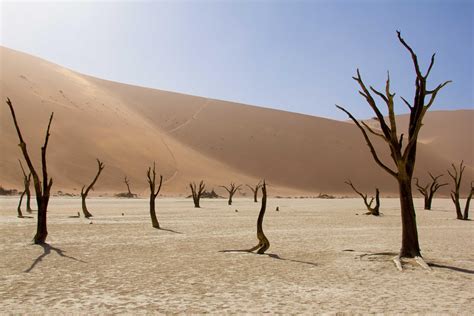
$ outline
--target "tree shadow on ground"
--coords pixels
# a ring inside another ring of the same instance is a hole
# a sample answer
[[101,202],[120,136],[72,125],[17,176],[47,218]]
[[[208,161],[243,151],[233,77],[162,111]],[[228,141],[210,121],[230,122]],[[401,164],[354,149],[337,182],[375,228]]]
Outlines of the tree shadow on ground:
[[156,228],[156,229],[169,232],[177,234],[183,234],[182,232],[176,231],[171,229],[161,228]]
[[58,254],[59,256],[67,258],[76,261],[80,262],[85,263],[85,261],[78,259],[74,257],[70,256],[64,254],[65,251],[64,251],[59,248],[54,247],[47,243],[39,245],[43,248],[44,253],[34,260],[34,261],[30,267],[23,272],[28,273],[40,262],[48,255],[50,254],[52,250]]
[[217,252],[226,253],[247,253],[257,255],[264,255],[270,257],[270,258],[279,260],[292,262],[297,263],[305,264],[315,266],[317,266],[317,264],[312,262],[306,261],[297,260],[293,259],[283,258],[276,254],[268,253],[260,254],[252,252],[248,250],[221,250]]
[[458,272],[460,272],[468,274],[474,274],[474,270],[473,270],[462,268],[451,266],[439,264],[431,262],[428,263],[429,266],[438,268],[447,269]]

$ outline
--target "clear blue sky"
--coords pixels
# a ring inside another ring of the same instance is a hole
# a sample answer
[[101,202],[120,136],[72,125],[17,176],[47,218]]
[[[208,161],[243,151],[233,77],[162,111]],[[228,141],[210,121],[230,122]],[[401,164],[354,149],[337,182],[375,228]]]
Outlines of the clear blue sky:
[[[79,72],[106,79],[160,89],[281,109],[296,112],[345,120],[344,115],[334,108],[335,103],[346,106],[359,117],[371,117],[372,113],[357,92],[357,85],[351,78],[358,66],[365,80],[376,87],[383,88],[387,69],[391,72],[393,91],[412,100],[414,85],[414,73],[409,55],[397,40],[395,30],[400,29],[405,39],[416,51],[424,69],[433,51],[437,53],[436,63],[429,81],[432,86],[450,78],[454,82],[441,91],[432,110],[473,108],[474,73],[473,28],[474,1],[448,0],[390,1],[386,0],[304,1],[164,1],[142,2],[123,1],[26,2],[1,2],[1,45],[36,55]],[[407,112],[402,103],[398,102],[397,112]]]

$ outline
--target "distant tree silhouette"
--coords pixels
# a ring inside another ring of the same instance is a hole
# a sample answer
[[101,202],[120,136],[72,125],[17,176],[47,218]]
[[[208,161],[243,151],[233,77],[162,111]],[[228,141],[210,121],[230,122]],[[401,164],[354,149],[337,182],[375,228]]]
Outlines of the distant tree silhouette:
[[223,188],[227,191],[229,195],[228,204],[228,205],[232,205],[232,199],[237,190],[242,186],[240,185],[237,186],[233,183],[231,183],[229,187],[224,186],[220,186]]
[[195,208],[200,208],[200,199],[205,189],[205,185],[203,180],[201,180],[198,187],[194,182],[189,184],[190,188],[191,188],[192,196]]
[[262,186],[261,181],[259,181],[257,185],[254,187],[247,184],[246,186],[249,187],[253,194],[254,202],[257,203],[258,201],[257,197],[258,195],[258,191],[261,186]]
[[[31,204],[30,205],[31,195],[30,189],[31,177],[31,171],[27,176],[22,164],[20,160],[19,159],[19,163],[22,171],[23,176],[24,188],[24,193],[26,193],[26,198],[27,196],[26,203],[26,210],[28,213],[32,213]],[[20,201],[19,206],[20,208],[21,202],[21,198]]]
[[454,190],[451,191],[451,198],[455,206],[457,217],[457,219],[462,220],[468,220],[469,216],[469,212],[470,202],[473,194],[474,188],[472,180],[471,183],[470,194],[468,194],[464,210],[464,215],[461,211],[460,198],[460,190],[462,178],[465,167],[463,164],[463,161],[460,162],[459,171],[454,164],[452,164],[453,172],[448,169],[448,173],[453,180],[454,184]]
[[357,190],[353,184],[350,180],[348,180],[344,182],[353,189],[354,192],[361,196],[368,211],[365,215],[371,215],[378,216],[380,215],[379,211],[380,205],[379,190],[380,189],[376,188],[375,200],[375,204],[372,208],[372,204],[374,200],[374,196],[373,198],[372,196],[369,202],[367,194],[364,194]]
[[443,184],[438,183],[438,179],[443,176],[442,174],[437,176],[433,176],[430,172],[429,174],[431,178],[431,183],[428,183],[424,186],[420,184],[419,183],[419,179],[415,177],[415,184],[417,188],[418,191],[423,195],[424,199],[424,209],[427,210],[431,210],[432,200],[436,191],[441,187],[447,185],[447,183],[443,183]]
[[81,190],[82,208],[83,213],[86,218],[89,218],[93,216],[88,210],[87,206],[86,205],[86,199],[90,190],[94,190],[93,188],[105,166],[104,165],[99,159],[96,159],[98,166],[98,170],[96,175],[88,187],[85,190],[85,185],[83,186]]
[[152,227],[159,229],[160,229],[160,226],[156,216],[155,207],[155,200],[161,190],[163,177],[164,176],[160,175],[160,181],[159,179],[158,189],[156,189],[156,180],[155,161],[153,164],[153,168],[152,170],[150,166],[147,171],[147,179],[149,184],[150,190],[150,199],[149,203],[150,207],[150,215],[152,223]]
[[47,128],[44,144],[41,148],[41,153],[42,171],[43,181],[41,181],[33,165],[28,152],[27,147],[20,130],[12,103],[8,97],[6,102],[9,107],[20,143],[19,145],[30,172],[33,178],[38,210],[37,230],[34,239],[34,244],[44,244],[48,235],[47,226],[47,210],[50,196],[50,192],[53,182],[52,178],[48,178],[46,156],[48,142],[49,140],[51,123],[53,119],[54,113],[51,114]]
[[[399,255],[394,260],[398,269],[402,270],[401,257],[415,258],[417,263],[426,269],[430,269],[421,256],[416,223],[416,215],[413,200],[411,183],[415,166],[417,146],[417,140],[424,116],[433,103],[438,93],[449,81],[440,84],[432,90],[427,89],[426,85],[429,74],[434,64],[435,54],[432,55],[430,64],[425,75],[421,73],[417,56],[412,49],[401,36],[400,32],[396,31],[400,43],[409,51],[416,73],[416,91],[412,105],[405,98],[401,98],[410,111],[410,116],[408,130],[408,137],[406,145],[403,144],[404,134],[398,136],[394,108],[394,98],[395,94],[390,92],[390,78],[388,74],[384,93],[380,92],[372,87],[367,88],[357,68],[357,74],[353,79],[358,83],[361,89],[359,93],[363,96],[376,115],[380,130],[376,130],[364,122],[357,119],[343,107],[335,105],[341,110],[347,114],[361,132],[369,148],[373,158],[380,167],[396,179],[398,183],[401,208],[402,228],[402,244]],[[367,134],[369,133],[383,140],[389,147],[392,159],[396,169],[391,168],[380,160],[372,141]],[[383,100],[387,107],[388,115],[388,123],[376,103],[371,93],[375,94]],[[429,100],[425,103],[427,96]]]
[[124,183],[126,184],[127,188],[127,192],[125,193],[119,193],[115,195],[118,197],[129,198],[133,198],[137,197],[137,194],[132,193],[130,189],[130,183],[126,175],[124,178]]
[[128,195],[130,197],[135,197],[136,195],[137,194],[133,194],[130,189],[130,183],[126,175],[124,178],[124,183],[125,183],[127,187]]

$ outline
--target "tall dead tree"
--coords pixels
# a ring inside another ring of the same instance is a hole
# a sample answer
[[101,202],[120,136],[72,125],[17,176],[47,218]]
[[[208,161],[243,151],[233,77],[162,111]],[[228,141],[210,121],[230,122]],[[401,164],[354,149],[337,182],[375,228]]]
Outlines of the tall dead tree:
[[[408,131],[408,138],[405,146],[403,143],[405,134],[398,135],[397,130],[394,107],[394,98],[395,94],[390,92],[390,78],[388,74],[384,94],[370,86],[370,91],[365,84],[357,68],[357,74],[353,79],[358,83],[361,89],[359,93],[363,96],[376,115],[380,130],[372,128],[364,122],[357,119],[343,107],[336,105],[340,110],[346,113],[360,130],[369,148],[373,158],[380,167],[397,180],[399,188],[402,224],[402,244],[398,258],[394,258],[397,268],[401,269],[401,257],[414,258],[423,267],[429,269],[421,256],[417,230],[416,215],[413,200],[411,183],[415,166],[417,147],[417,140],[424,116],[427,111],[432,105],[438,93],[449,81],[444,82],[431,90],[426,88],[427,79],[434,64],[435,54],[432,55],[430,64],[424,76],[420,69],[417,56],[412,49],[401,36],[400,32],[397,31],[399,41],[409,52],[415,69],[416,77],[415,81],[416,89],[414,99],[412,104],[402,97],[403,102],[407,105],[410,112]],[[396,169],[391,168],[380,160],[372,141],[369,137],[368,133],[383,140],[388,146]],[[373,98],[372,93],[381,98],[387,106],[388,114],[388,123]]]
[[192,196],[195,208],[200,208],[200,199],[205,189],[205,185],[203,181],[204,180],[201,180],[198,187],[194,182],[189,184],[190,188],[191,188]]
[[149,200],[150,208],[150,213],[152,224],[154,228],[160,229],[160,226],[156,216],[155,207],[155,200],[159,193],[161,189],[163,177],[164,176],[160,175],[159,186],[158,184],[158,189],[156,189],[156,180],[155,161],[153,164],[153,168],[152,170],[149,166],[147,173],[148,182],[150,187],[150,202]]
[[96,159],[98,166],[98,170],[96,175],[93,180],[87,188],[85,190],[85,185],[83,186],[81,190],[82,206],[82,210],[85,217],[85,218],[89,218],[93,216],[88,210],[86,204],[86,199],[88,194],[91,189],[93,190],[93,188],[101,173],[105,166],[104,165],[99,159]]
[[52,178],[48,178],[46,156],[48,142],[49,140],[51,123],[53,119],[54,113],[51,114],[47,128],[44,143],[41,149],[42,177],[44,181],[41,181],[34,167],[27,150],[27,146],[24,140],[19,127],[12,103],[8,97],[6,102],[10,109],[16,130],[20,143],[19,145],[30,172],[32,174],[36,196],[38,211],[37,231],[34,237],[34,244],[44,244],[48,235],[47,226],[47,209],[50,196],[50,192],[53,182]]
[[253,194],[254,202],[257,203],[258,201],[257,197],[258,195],[258,191],[261,186],[262,186],[261,181],[259,181],[257,185],[254,187],[251,186],[247,184],[246,186],[249,187]]
[[270,246],[270,243],[263,231],[263,221],[266,209],[267,196],[266,187],[265,181],[263,181],[263,185],[261,186],[262,190],[262,198],[261,207],[257,221],[257,237],[259,242],[256,246],[246,251],[251,252],[257,250],[257,254],[264,254],[266,250],[268,250]]
[[229,187],[223,186],[219,186],[225,189],[228,193],[229,194],[228,205],[232,205],[232,199],[237,190],[243,185],[239,185],[237,186],[233,183],[231,183]]
[[441,187],[447,185],[447,183],[443,183],[443,184],[438,183],[438,179],[443,176],[442,174],[437,176],[433,176],[430,172],[429,174],[431,178],[431,183],[428,183],[424,186],[420,184],[418,178],[415,178],[415,184],[417,188],[418,191],[423,195],[424,199],[424,209],[427,210],[431,210],[432,200],[436,191]]
[[455,204],[457,219],[462,220],[468,220],[470,203],[473,193],[474,188],[472,181],[471,184],[470,193],[468,194],[464,210],[464,215],[461,211],[460,196],[460,190],[462,178],[465,167],[463,164],[463,161],[460,162],[459,171],[454,164],[452,164],[453,172],[448,169],[448,173],[453,180],[454,184],[454,190],[451,191],[451,198],[454,204]]
[[[23,174],[24,190],[24,193],[26,193],[26,198],[27,196],[26,203],[26,210],[28,213],[32,213],[31,204],[30,205],[31,195],[30,189],[31,177],[31,171],[27,176],[22,164],[20,160],[19,159],[19,163]],[[20,201],[19,208],[21,204],[21,198]]]
[[[364,194],[357,190],[353,184],[350,180],[344,182],[353,189],[354,192],[361,196],[368,211],[368,212],[364,214],[369,215],[380,216],[379,210],[380,206],[379,190],[377,187],[375,197],[376,198],[372,197],[371,198],[369,202],[367,194]],[[375,200],[375,204],[372,208],[372,203],[374,202],[374,198]]]

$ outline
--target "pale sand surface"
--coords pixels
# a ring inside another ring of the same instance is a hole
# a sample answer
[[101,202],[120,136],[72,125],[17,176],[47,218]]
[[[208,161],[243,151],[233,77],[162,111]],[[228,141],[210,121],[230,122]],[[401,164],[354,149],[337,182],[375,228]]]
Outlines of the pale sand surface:
[[222,253],[218,250],[250,248],[257,243],[255,223],[260,205],[239,197],[230,208],[224,200],[202,200],[203,209],[194,209],[190,199],[157,199],[157,213],[162,226],[182,233],[152,229],[146,199],[128,200],[98,198],[87,201],[95,219],[68,218],[80,209],[80,199],[53,198],[50,205],[48,242],[65,256],[60,256],[54,248],[45,255],[42,246],[32,245],[30,241],[34,234],[36,219],[19,219],[15,217],[17,198],[0,198],[0,313],[48,314],[175,313],[259,313],[307,314],[327,312],[378,313],[423,313],[468,314],[474,310],[474,231],[472,222],[455,220],[455,214],[451,201],[444,199],[435,200],[433,211],[421,210],[422,200],[416,200],[420,241],[425,260],[434,265],[432,273],[408,263],[404,272],[398,272],[391,259],[395,254],[377,255],[373,253],[395,253],[399,250],[401,234],[398,199],[382,199],[382,217],[358,215],[364,212],[360,199],[321,200],[317,199],[269,199],[264,229],[271,243],[269,253],[278,255],[281,259],[246,253]]

